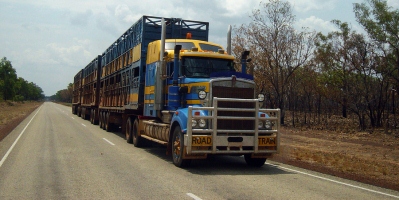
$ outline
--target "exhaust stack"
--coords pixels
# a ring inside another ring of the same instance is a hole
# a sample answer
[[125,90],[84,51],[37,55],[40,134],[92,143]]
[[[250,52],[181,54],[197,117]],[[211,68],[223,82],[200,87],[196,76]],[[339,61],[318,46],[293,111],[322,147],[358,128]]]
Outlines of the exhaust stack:
[[160,57],[160,58],[161,63],[164,59],[165,49],[165,42],[166,30],[166,26],[164,18],[162,18],[161,22],[162,26],[161,35],[161,42]]
[[232,29],[231,25],[229,25],[227,35],[227,54],[230,55],[231,55],[231,31],[232,33],[231,29]]

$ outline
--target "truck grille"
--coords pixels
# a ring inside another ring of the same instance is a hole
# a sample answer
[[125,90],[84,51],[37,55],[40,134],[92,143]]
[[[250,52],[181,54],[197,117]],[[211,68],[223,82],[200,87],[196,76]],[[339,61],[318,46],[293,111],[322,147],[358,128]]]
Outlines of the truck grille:
[[[212,86],[212,93],[213,97],[226,98],[233,98],[250,99],[254,99],[254,88],[238,88],[234,87]],[[253,130],[255,126],[254,125],[255,121],[245,120],[223,120],[219,119],[217,124],[217,128],[221,130]],[[217,107],[226,108],[255,108],[255,103],[237,102],[219,102]],[[218,116],[233,116],[252,117],[256,116],[254,112],[248,112],[226,111],[218,111]]]

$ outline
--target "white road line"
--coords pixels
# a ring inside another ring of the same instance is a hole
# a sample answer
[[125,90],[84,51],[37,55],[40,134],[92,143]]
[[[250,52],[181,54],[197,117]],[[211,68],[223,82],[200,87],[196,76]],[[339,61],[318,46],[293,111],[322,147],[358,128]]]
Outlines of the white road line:
[[86,125],[84,124],[80,124],[82,125],[86,127]]
[[187,193],[185,194],[196,200],[202,200],[202,199],[195,195],[191,193]]
[[115,144],[105,138],[102,139],[104,140],[110,144],[114,146]]
[[339,184],[355,188],[371,192],[387,196],[399,199],[399,196],[396,196],[391,194],[385,193],[378,191],[362,187],[346,183],[338,181],[323,177],[319,176],[318,176],[304,172],[303,172],[285,167],[280,166],[268,163],[266,163],[266,164],[274,167],[283,169],[294,172],[302,174],[320,179],[328,181]]
[[76,118],[72,117],[70,118],[74,119]]
[[0,163],[0,169],[1,167],[16,144],[25,131],[27,127],[28,127],[31,122],[35,117],[40,110],[41,108],[41,106],[40,106],[38,111],[35,114],[24,128],[17,138],[7,152],[1,160]]

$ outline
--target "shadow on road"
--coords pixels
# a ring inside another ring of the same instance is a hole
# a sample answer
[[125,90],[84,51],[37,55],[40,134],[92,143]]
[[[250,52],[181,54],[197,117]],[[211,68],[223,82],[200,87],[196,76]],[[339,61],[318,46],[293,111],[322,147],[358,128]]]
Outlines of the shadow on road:
[[[194,174],[205,175],[270,175],[289,174],[293,174],[291,173],[278,168],[277,166],[267,165],[267,163],[263,166],[259,168],[251,167],[247,165],[245,161],[243,156],[237,156],[215,155],[208,155],[207,159],[196,160],[192,160],[190,167],[185,169],[180,170],[185,170]],[[166,147],[159,145],[155,144],[150,147],[143,148],[148,152],[173,165],[171,156],[166,155]]]
[[[278,166],[265,164],[265,165],[259,168],[251,167],[247,165],[245,161],[243,156],[237,156],[215,155],[208,155],[207,159],[196,160],[192,160],[191,167],[183,169],[180,170],[185,170],[194,174],[205,175],[270,175],[289,174],[293,174],[291,173],[278,168]],[[166,155],[166,147],[162,145],[155,143],[151,142],[149,146],[140,148],[151,154],[156,156],[161,159],[173,166],[171,155]],[[123,139],[125,139],[125,135],[118,131],[113,130],[112,133],[117,135]],[[135,148],[132,144],[132,148]]]

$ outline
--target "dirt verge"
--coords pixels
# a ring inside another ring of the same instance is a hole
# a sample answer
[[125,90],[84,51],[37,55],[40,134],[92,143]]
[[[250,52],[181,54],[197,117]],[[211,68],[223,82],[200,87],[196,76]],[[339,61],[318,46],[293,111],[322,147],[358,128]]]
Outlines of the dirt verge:
[[0,102],[0,141],[5,138],[8,134],[30,114],[44,102],[16,102],[2,101],[4,102]]
[[281,147],[281,153],[275,156],[272,160],[328,174],[369,184],[399,191],[399,138],[395,136],[376,132],[372,134],[364,132],[359,132],[347,134],[346,133],[323,131],[301,131],[290,128],[282,128]]

